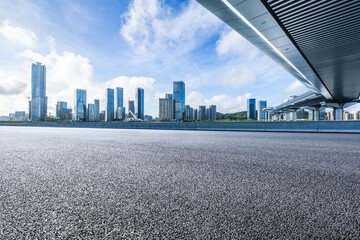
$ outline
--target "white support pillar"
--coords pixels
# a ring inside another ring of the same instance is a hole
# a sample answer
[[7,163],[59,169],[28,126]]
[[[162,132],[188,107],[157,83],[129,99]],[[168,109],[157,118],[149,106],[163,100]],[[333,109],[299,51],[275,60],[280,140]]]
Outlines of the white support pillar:
[[343,108],[341,107],[337,108],[334,108],[334,120],[337,121],[343,121]]
[[320,107],[315,107],[315,110],[313,110],[313,121],[319,121],[320,119]]
[[290,121],[290,112],[287,112],[286,115],[286,121]]

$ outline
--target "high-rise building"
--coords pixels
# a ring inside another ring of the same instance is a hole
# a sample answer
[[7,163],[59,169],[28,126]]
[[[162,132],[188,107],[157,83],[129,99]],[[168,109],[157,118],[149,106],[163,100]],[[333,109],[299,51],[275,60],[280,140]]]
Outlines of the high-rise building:
[[96,108],[95,110],[96,114],[96,120],[94,121],[100,121],[100,100],[98,99],[94,99],[94,103]]
[[174,116],[176,120],[180,120],[184,119],[185,111],[185,83],[182,81],[174,81],[173,84],[173,90],[174,110]]
[[259,100],[258,103],[258,108],[257,106],[258,112],[257,120],[264,121],[266,120],[267,115],[265,111],[262,110],[267,107],[267,101]]
[[135,103],[136,109],[136,117],[140,119],[144,120],[144,89],[140,88],[137,88],[136,91]]
[[67,109],[67,102],[62,101],[58,101],[56,105],[56,117],[60,119],[61,120],[65,120],[65,109]]
[[210,119],[209,120],[215,121],[216,119],[216,105],[212,105],[209,107],[210,113]]
[[185,119],[188,120],[193,120],[194,118],[193,119],[194,115],[194,111],[193,113],[194,109],[191,107],[189,106],[191,105],[185,105]]
[[171,94],[167,94],[166,93],[165,98],[160,98],[159,101],[159,119],[164,120],[169,120],[173,119],[173,99],[173,95]]
[[247,120],[256,120],[256,99],[252,98],[247,100]]
[[193,120],[198,120],[198,110],[196,109],[194,109],[193,114]]
[[74,110],[74,114],[73,118],[76,120],[79,120],[86,121],[86,110],[87,96],[86,90],[80,89],[76,89],[75,92]]
[[44,120],[47,112],[46,85],[46,67],[40,63],[38,62],[37,62],[32,64],[31,93],[31,120],[34,121]]
[[[117,87],[116,90],[116,113],[119,108],[122,109],[123,105],[123,88],[119,87]],[[116,116],[122,116],[122,114],[117,113]]]
[[96,104],[90,104],[89,102],[87,110],[87,117],[89,122],[95,122],[96,120],[97,115],[96,112],[97,109]]
[[24,121],[26,120],[26,116],[25,111],[16,111],[14,115],[14,121]]
[[128,117],[130,118],[134,118],[135,116],[135,104],[134,100],[128,100]]
[[31,101],[30,99],[28,105],[28,109],[29,115],[28,116],[28,120],[31,120]]
[[198,115],[198,120],[206,120],[206,106],[199,106]]
[[102,110],[100,114],[100,121],[105,121],[105,119],[106,111],[104,110]]
[[126,108],[124,107],[119,107],[117,110],[117,119],[120,120],[124,120],[126,117]]
[[114,111],[114,89],[108,88],[106,90],[106,110],[105,121],[109,122],[110,121],[114,121],[115,112]]

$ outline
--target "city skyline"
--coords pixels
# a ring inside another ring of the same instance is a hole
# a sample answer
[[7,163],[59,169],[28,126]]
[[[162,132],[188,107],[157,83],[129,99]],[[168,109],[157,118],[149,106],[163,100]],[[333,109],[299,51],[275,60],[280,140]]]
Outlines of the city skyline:
[[[158,98],[171,90],[169,86],[173,81],[183,80],[187,84],[186,102],[193,106],[215,104],[220,112],[226,113],[246,110],[246,98],[268,99],[268,106],[275,106],[286,100],[289,95],[303,93],[307,89],[284,70],[238,34],[233,31],[195,1],[148,1],[69,2],[57,1],[50,3],[35,4],[31,2],[0,1],[0,51],[3,53],[0,58],[0,115],[6,115],[11,112],[27,109],[27,97],[30,97],[29,67],[32,62],[41,62],[47,66],[49,101],[49,112],[55,113],[56,101],[67,101],[73,107],[72,100],[74,88],[87,89],[89,95],[101,101],[101,110],[105,108],[105,92],[99,89],[124,87],[124,101],[135,98],[135,88],[142,87],[146,93],[144,101],[147,107],[147,114],[154,115],[158,110]],[[346,110],[353,112],[359,108],[359,104]],[[151,11],[152,6],[156,6],[157,11]],[[155,26],[154,22],[159,22],[159,27]]]

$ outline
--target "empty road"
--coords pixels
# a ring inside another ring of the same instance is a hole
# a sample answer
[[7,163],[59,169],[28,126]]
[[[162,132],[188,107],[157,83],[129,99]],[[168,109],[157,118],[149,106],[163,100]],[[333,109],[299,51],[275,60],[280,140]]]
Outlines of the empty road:
[[101,129],[48,128],[16,127],[0,127],[0,239],[184,239],[236,239],[267,238],[274,239],[319,238],[332,239],[342,238],[360,239],[360,134],[332,134],[181,131]]

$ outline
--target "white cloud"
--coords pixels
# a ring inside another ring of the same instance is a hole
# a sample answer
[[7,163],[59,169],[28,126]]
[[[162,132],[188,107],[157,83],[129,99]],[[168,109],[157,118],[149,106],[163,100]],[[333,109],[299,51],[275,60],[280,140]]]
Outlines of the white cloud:
[[174,12],[168,7],[158,0],[134,0],[130,5],[128,11],[122,16],[124,23],[120,31],[121,35],[135,48],[136,52],[141,53],[152,51],[155,54],[161,55],[165,51],[175,51],[183,53],[193,49],[208,38],[204,37],[213,34],[222,23],[208,11],[192,0],[178,15],[174,16]]
[[204,105],[208,106],[213,104],[217,106],[217,111],[219,112],[226,113],[230,113],[244,111],[246,110],[247,100],[249,98],[253,95],[249,93],[248,93],[242,96],[238,96],[233,98],[225,94],[213,96],[212,98],[208,99],[209,98],[204,98],[202,94],[198,92],[192,91],[186,98],[186,104],[189,104],[191,107],[198,108],[199,105]]
[[301,81],[296,80],[294,81],[285,89],[285,93],[289,94],[290,95],[298,95],[304,93],[309,90],[300,82]]
[[256,75],[254,70],[252,67],[245,64],[241,64],[237,66],[232,66],[225,71],[223,78],[223,85],[225,86],[237,88],[247,85],[255,84],[256,80]]
[[1,82],[0,83],[0,95],[6,95],[6,96],[10,95],[14,95],[19,94],[23,92],[27,86],[28,85],[21,80],[13,77],[14,78],[9,78]]
[[15,26],[12,26],[9,20],[4,20],[1,25],[0,28],[0,34],[2,35],[8,40],[16,44],[26,47],[30,47],[30,48],[35,46],[37,38],[36,34],[30,30]]
[[232,56],[239,57],[239,56],[248,58],[250,60],[255,58],[260,52],[260,51],[247,40],[238,33],[236,31],[228,29],[221,33],[221,36],[216,45],[216,50],[219,56]]

